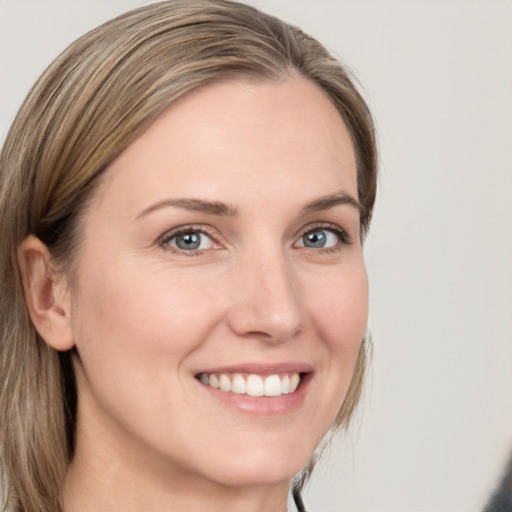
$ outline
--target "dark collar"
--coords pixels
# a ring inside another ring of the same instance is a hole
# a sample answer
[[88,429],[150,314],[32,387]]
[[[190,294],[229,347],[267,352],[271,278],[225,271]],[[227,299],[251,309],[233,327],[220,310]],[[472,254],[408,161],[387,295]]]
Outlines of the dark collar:
[[294,500],[298,510],[298,512],[306,512],[306,510],[303,502],[299,492],[294,490],[293,495]]

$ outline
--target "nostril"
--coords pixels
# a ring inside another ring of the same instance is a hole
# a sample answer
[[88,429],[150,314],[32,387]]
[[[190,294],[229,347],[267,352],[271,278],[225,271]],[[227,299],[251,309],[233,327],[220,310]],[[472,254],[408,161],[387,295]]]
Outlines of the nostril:
[[296,337],[302,328],[302,318],[298,310],[286,312],[278,313],[270,311],[273,305],[260,303],[258,304],[250,305],[233,308],[228,318],[228,322],[233,332],[239,336],[252,339],[258,339],[270,343],[279,343]]
[[302,328],[303,318],[303,311],[301,305],[302,295],[297,292],[297,285],[290,270],[288,262],[283,260],[283,255],[268,249],[264,251],[260,250],[257,254],[252,254],[250,259],[245,260],[240,268],[240,279],[235,283],[230,297],[232,301],[226,318],[232,331],[239,336],[254,339],[259,339],[268,343],[277,343],[295,337]]

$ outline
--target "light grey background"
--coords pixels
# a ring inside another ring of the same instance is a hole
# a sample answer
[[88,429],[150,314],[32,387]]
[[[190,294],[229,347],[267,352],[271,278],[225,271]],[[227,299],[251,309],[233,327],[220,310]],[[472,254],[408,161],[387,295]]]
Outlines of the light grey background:
[[[255,4],[305,28],[351,65],[363,83],[379,127],[382,166],[378,205],[366,254],[371,286],[371,328],[374,339],[374,362],[364,404],[349,435],[334,446],[306,492],[306,501],[313,512],[464,512],[481,510],[512,448],[512,4],[510,0],[320,0],[299,2],[294,0],[252,0]],[[151,2],[140,0],[0,0],[0,140],[3,140],[17,107],[40,72],[65,46],[88,29],[125,10]]]

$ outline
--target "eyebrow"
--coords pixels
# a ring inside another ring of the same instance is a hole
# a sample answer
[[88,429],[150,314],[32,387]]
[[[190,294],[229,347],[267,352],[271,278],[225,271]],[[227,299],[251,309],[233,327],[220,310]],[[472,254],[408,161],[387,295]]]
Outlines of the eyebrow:
[[348,205],[354,207],[360,213],[362,212],[363,208],[357,200],[349,194],[343,191],[333,194],[324,196],[313,201],[304,206],[301,211],[302,214],[306,214],[329,209],[339,205]]
[[217,201],[210,201],[199,199],[191,199],[185,198],[183,199],[166,199],[158,202],[142,210],[135,218],[138,219],[157,210],[168,207],[175,207],[191,211],[200,212],[208,214],[223,216],[234,216],[238,215],[238,210],[233,206]]
[[[154,204],[142,210],[134,219],[138,219],[157,210],[169,207],[175,207],[191,211],[204,213],[214,215],[234,217],[238,215],[238,211],[236,207],[217,201],[210,201],[199,199],[183,198],[181,199],[165,199]],[[358,201],[346,192],[340,191],[340,192],[318,198],[304,206],[301,210],[301,214],[307,214],[332,208],[339,205],[349,205],[361,212],[362,208]]]

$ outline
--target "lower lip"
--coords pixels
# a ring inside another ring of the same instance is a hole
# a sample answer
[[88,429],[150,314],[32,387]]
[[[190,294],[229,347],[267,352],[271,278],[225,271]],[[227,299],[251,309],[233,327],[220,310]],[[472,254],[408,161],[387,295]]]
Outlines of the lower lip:
[[301,408],[305,400],[309,383],[312,377],[311,372],[302,376],[296,391],[290,394],[285,394],[275,397],[255,397],[244,394],[238,394],[231,392],[225,392],[220,390],[203,384],[198,381],[198,383],[210,396],[231,408],[235,408],[242,412],[252,414],[268,416],[291,414]]

